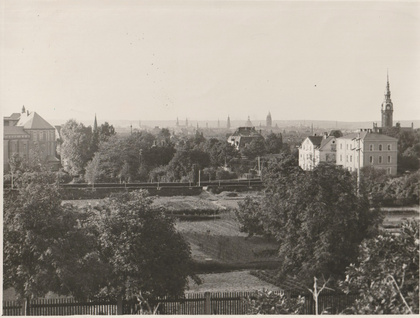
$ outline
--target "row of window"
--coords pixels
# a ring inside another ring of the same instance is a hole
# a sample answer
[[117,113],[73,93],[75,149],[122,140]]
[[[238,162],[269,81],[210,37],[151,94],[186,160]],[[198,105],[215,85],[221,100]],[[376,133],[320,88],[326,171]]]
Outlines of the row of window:
[[53,141],[55,137],[55,133],[54,132],[42,131],[33,131],[31,132],[32,136],[32,140],[37,141]]
[[[369,147],[369,151],[374,151],[375,149],[374,144],[370,144]],[[384,149],[383,145],[381,144],[379,144],[378,149],[379,151],[383,151]],[[392,145],[390,144],[387,145],[387,150],[390,151],[392,150]],[[354,146],[353,148],[350,148],[350,144],[346,144],[346,149],[349,150],[353,150]],[[343,149],[343,145],[344,144],[340,143],[340,149]]]
[[[346,162],[353,162],[353,156],[351,155],[347,155],[346,158]],[[383,156],[379,156],[378,159],[378,163],[380,164],[384,163]],[[373,156],[369,156],[369,162],[370,164],[374,164],[374,158]],[[391,163],[392,161],[392,160],[391,156],[387,156],[387,163]],[[340,160],[342,163],[343,159],[343,155],[340,155]]]

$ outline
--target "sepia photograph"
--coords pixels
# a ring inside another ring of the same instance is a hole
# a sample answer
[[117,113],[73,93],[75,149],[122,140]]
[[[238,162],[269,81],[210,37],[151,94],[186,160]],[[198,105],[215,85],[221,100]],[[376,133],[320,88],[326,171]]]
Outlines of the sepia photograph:
[[420,133],[420,0],[396,1],[118,0],[0,0],[0,107],[3,118],[2,223],[2,316],[186,315],[340,315],[419,315]]

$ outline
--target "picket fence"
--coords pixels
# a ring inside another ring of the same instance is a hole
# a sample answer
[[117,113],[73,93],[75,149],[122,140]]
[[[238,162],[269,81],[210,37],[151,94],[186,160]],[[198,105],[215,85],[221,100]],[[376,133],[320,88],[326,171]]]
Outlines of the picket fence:
[[[166,297],[158,300],[159,304],[158,311],[159,314],[179,315],[201,315],[206,314],[229,315],[242,315],[247,313],[247,304],[243,300],[244,297],[252,295],[254,292],[235,292],[213,293],[205,292],[207,293],[198,293],[186,294],[184,298],[174,299]],[[60,299],[42,299],[32,300],[27,307],[27,315],[35,316],[64,315],[97,315],[138,314],[136,303],[125,302],[118,304],[117,301],[95,301],[83,302],[77,301],[72,298],[62,298]],[[318,301],[320,312],[325,311],[334,314],[338,314],[351,305],[355,299],[355,295],[334,294],[330,295],[324,295],[320,294]],[[3,301],[3,310],[2,314],[6,316],[14,316],[23,315],[23,304],[17,301]],[[315,314],[315,304],[311,295],[306,295],[305,298],[304,314]]]

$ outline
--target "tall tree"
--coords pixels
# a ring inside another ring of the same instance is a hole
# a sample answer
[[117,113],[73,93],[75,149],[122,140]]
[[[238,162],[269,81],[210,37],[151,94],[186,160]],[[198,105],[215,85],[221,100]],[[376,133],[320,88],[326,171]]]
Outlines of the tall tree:
[[77,297],[81,296],[82,289],[78,283],[89,281],[95,277],[95,273],[87,274],[90,268],[94,267],[91,241],[80,226],[83,219],[71,206],[62,206],[55,174],[47,172],[24,174],[17,196],[5,195],[4,212],[4,223],[3,278],[5,287],[14,287],[19,297],[27,300],[38,297],[43,297],[47,292],[51,291],[61,294],[71,294]]
[[78,175],[83,174],[87,163],[93,158],[92,143],[92,138],[93,136],[91,127],[86,127],[81,123],[77,123],[75,120],[71,119],[64,124],[61,130],[62,142],[60,149],[61,158],[63,163],[64,169],[72,175]]
[[182,296],[187,283],[187,277],[191,274],[192,262],[190,250],[188,245],[180,234],[176,232],[173,221],[159,211],[153,210],[150,205],[151,201],[145,196],[144,192],[123,193],[114,196],[102,205],[94,209],[93,223],[97,225],[97,235],[99,241],[102,261],[110,266],[109,271],[106,275],[106,284],[101,292],[107,295],[129,298],[140,293],[147,298],[152,299],[158,296]]
[[[345,268],[356,259],[358,246],[363,239],[374,233],[379,219],[378,211],[370,209],[369,203],[366,197],[356,195],[356,183],[353,176],[349,172],[334,165],[322,164],[311,172],[304,172],[297,166],[295,157],[284,157],[280,160],[272,160],[263,175],[266,188],[263,198],[257,201],[249,200],[240,206],[238,212],[241,217],[249,222],[255,221],[255,225],[243,223],[244,229],[259,234],[261,231],[276,238],[280,245],[279,256],[281,260],[280,276],[295,274],[307,279],[324,274],[339,277],[344,274]],[[247,220],[246,212],[252,208],[257,211]]]

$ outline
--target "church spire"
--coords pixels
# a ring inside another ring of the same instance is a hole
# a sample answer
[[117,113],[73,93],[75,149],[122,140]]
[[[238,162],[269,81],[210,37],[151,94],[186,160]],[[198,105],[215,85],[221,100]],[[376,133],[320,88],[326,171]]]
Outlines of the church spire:
[[384,101],[381,106],[382,123],[382,127],[392,127],[393,125],[393,104],[391,98],[390,86],[389,82],[389,78],[388,69],[387,72],[387,80],[385,96]]
[[93,131],[96,132],[98,127],[97,125],[97,121],[96,112],[95,115],[94,124]]

